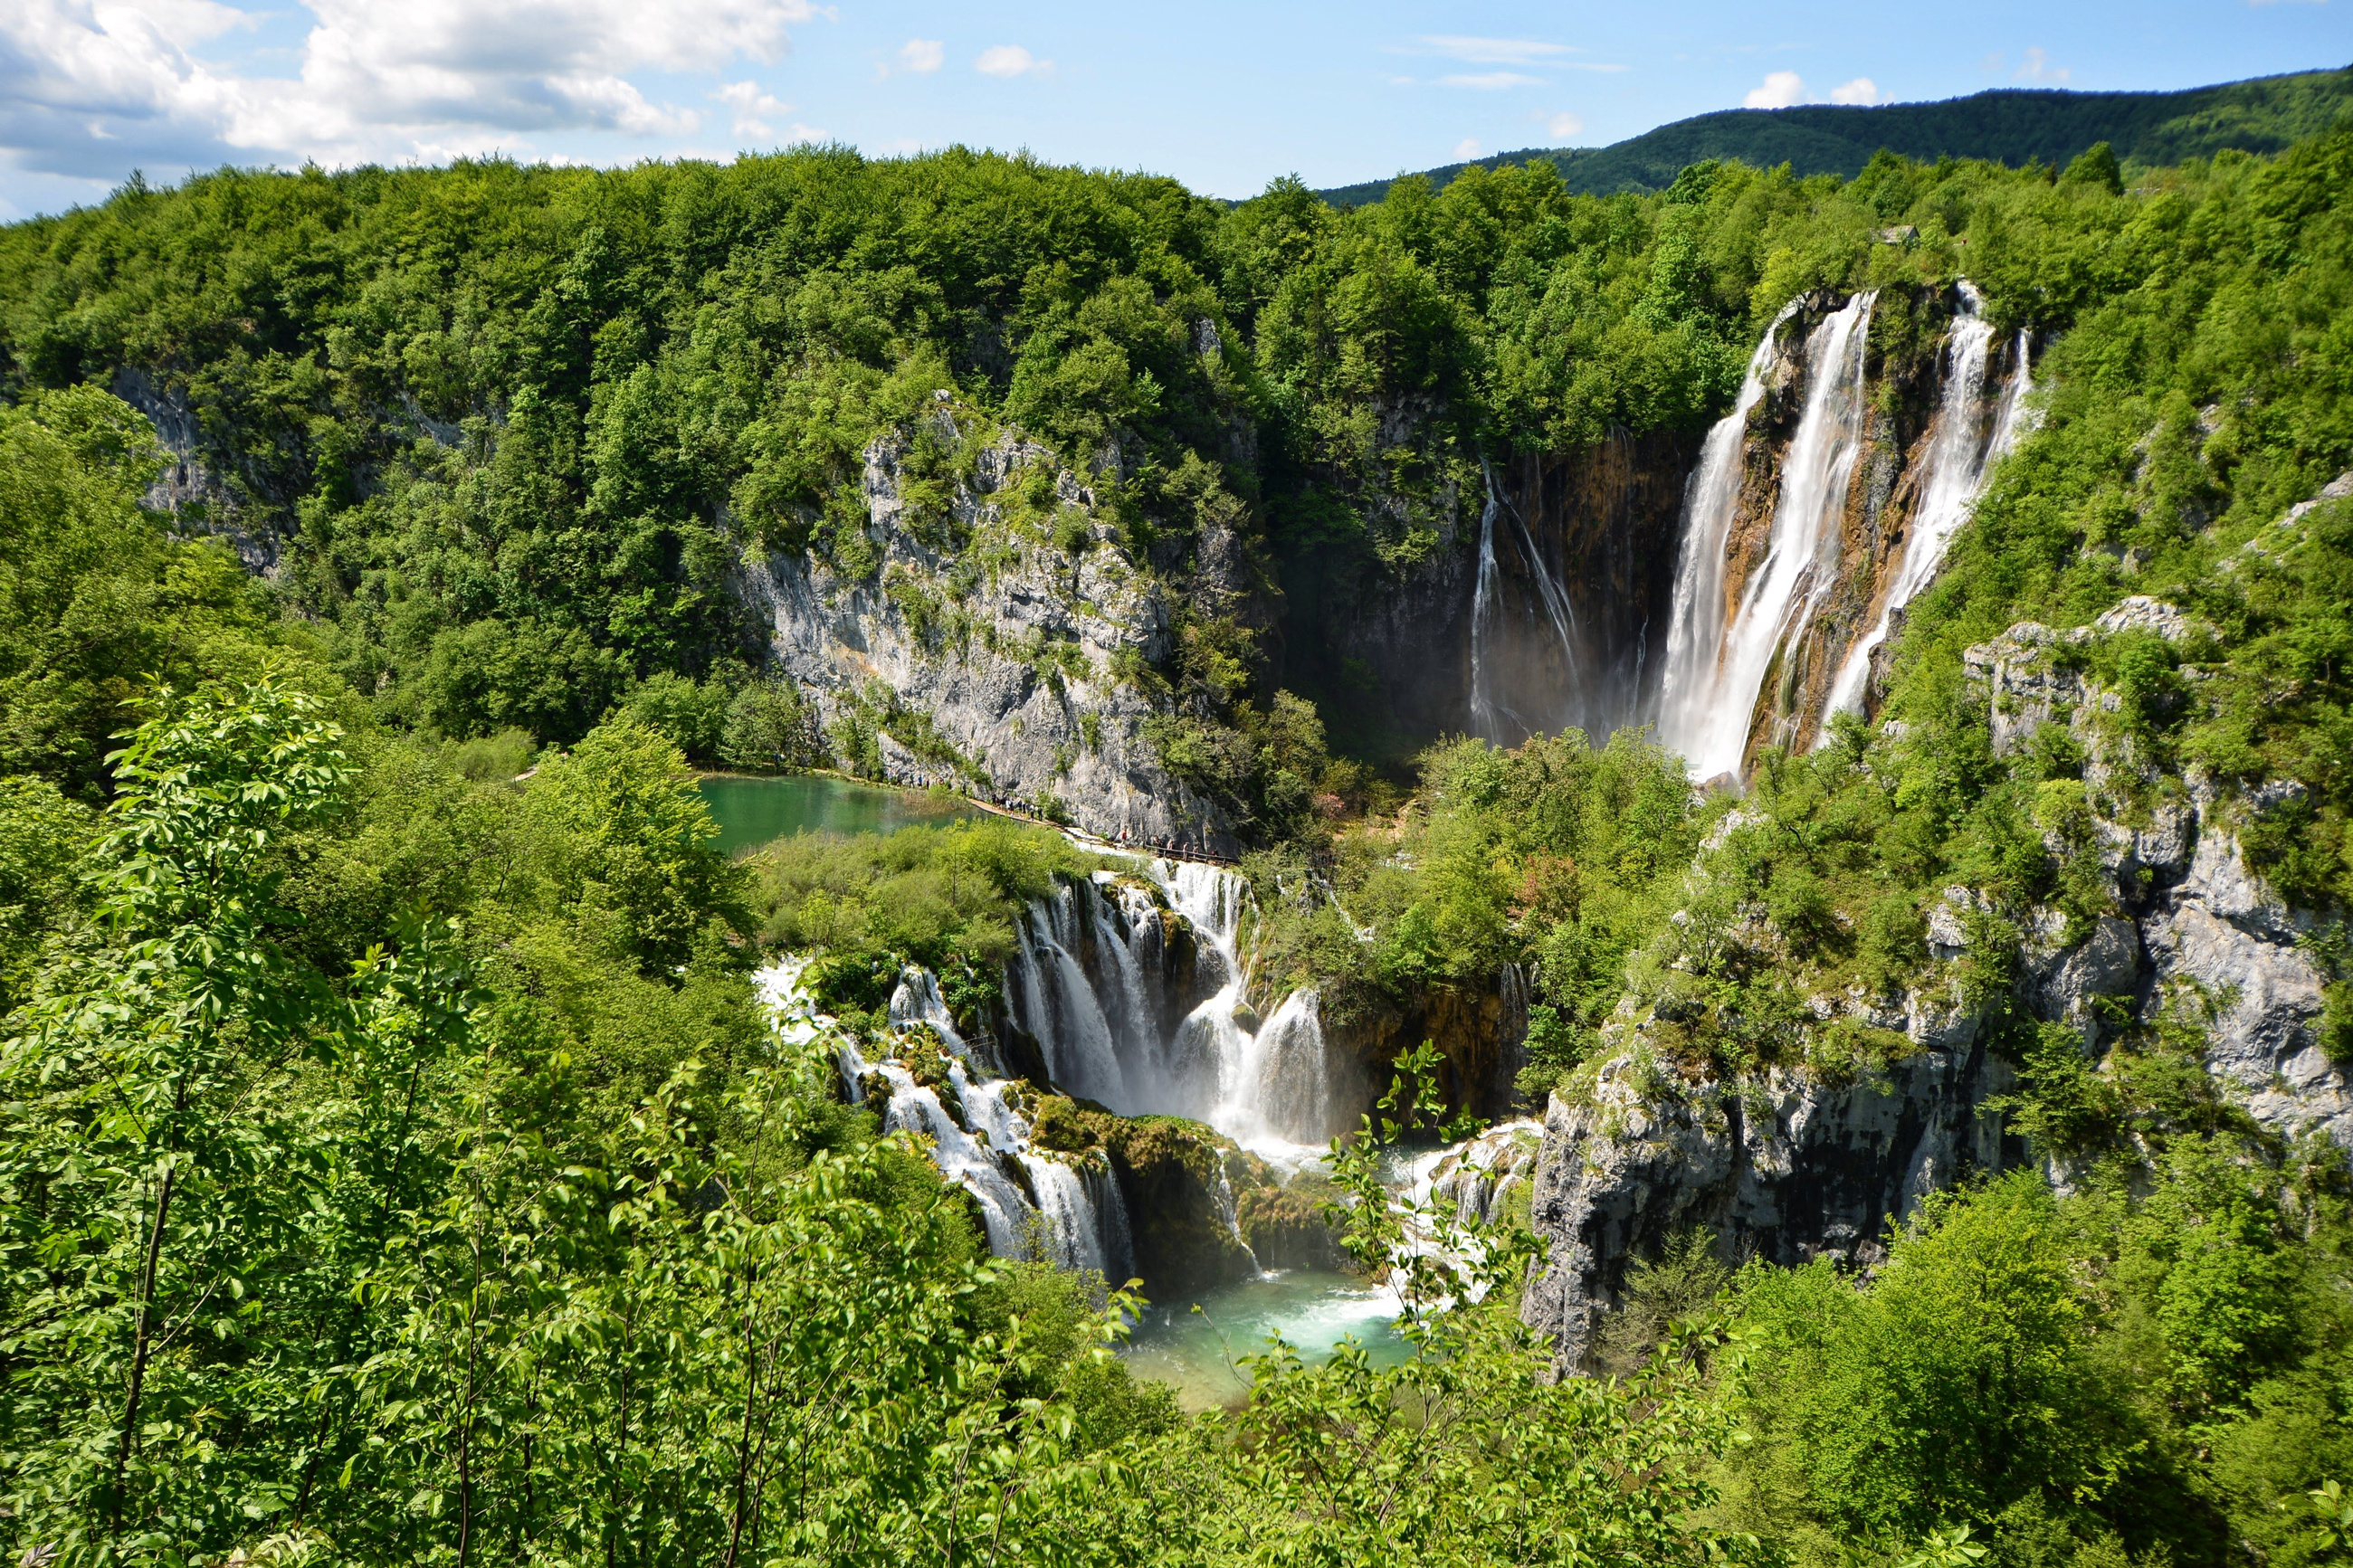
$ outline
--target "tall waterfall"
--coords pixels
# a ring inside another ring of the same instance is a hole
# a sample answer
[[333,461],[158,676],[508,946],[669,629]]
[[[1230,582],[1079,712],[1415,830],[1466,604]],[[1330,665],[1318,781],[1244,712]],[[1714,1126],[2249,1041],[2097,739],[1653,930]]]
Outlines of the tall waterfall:
[[1945,374],[1935,426],[1924,461],[1926,471],[1900,562],[1872,630],[1854,644],[1832,688],[1824,713],[1861,712],[1873,655],[1886,641],[1894,618],[1934,579],[1951,538],[1968,517],[1989,471],[2017,438],[2031,384],[2028,332],[2019,332],[2010,385],[1988,431],[1983,416],[1983,395],[1993,329],[1982,317],[1983,297],[1974,286],[1963,279],[1957,284],[1961,304],[1947,342]]
[[1659,739],[1683,755],[1700,778],[1740,771],[1759,694],[1775,660],[1794,646],[1836,582],[1842,517],[1862,431],[1864,352],[1874,294],[1863,292],[1824,319],[1807,337],[1799,361],[1807,384],[1801,416],[1786,457],[1765,556],[1740,586],[1736,603],[1727,593],[1724,572],[1737,526],[1746,423],[1776,363],[1778,321],[1754,355],[1736,409],[1710,431],[1688,493],[1667,658],[1659,702]]

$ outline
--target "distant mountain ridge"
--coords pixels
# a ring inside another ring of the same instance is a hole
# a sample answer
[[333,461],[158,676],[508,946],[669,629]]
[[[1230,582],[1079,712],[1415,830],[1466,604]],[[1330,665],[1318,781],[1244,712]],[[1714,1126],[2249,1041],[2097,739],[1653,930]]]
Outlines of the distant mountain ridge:
[[[1922,161],[1945,156],[2062,165],[2093,144],[2105,140],[2122,163],[2158,166],[2229,149],[2263,153],[2278,152],[2297,139],[2324,131],[2353,100],[2353,68],[2268,77],[2174,92],[2084,92],[2057,89],[1997,89],[1939,101],[1870,106],[1809,105],[1778,110],[1733,110],[1694,116],[1602,148],[1531,148],[1423,171],[1440,187],[1466,169],[1551,161],[1572,189],[1588,194],[1662,190],[1684,166],[1711,158],[1736,159],[1763,168],[1788,163],[1799,175],[1832,173],[1852,177],[1882,147]],[[1316,193],[1334,206],[1355,206],[1381,199],[1392,181],[1379,179]]]

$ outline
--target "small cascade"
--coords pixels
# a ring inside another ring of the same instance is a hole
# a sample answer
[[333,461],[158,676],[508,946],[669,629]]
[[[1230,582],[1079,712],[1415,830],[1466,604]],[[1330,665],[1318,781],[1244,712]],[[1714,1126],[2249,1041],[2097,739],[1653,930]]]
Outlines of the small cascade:
[[1266,1272],[1255,1252],[1245,1240],[1239,1223],[1239,1207],[1223,1155],[1219,1162],[1216,1192],[1219,1215],[1234,1243],[1250,1258],[1252,1271],[1259,1274]]
[[1103,1258],[1103,1270],[1108,1282],[1117,1287],[1136,1273],[1132,1226],[1115,1174],[1105,1162],[1090,1162],[1082,1172],[1082,1184],[1098,1224]]
[[934,974],[927,969],[911,966],[904,973],[888,1002],[887,1017],[893,1031],[929,1026],[955,1057],[978,1064],[1001,1076],[993,1044],[985,1037],[977,1042],[966,1042],[956,1027]]
[[1064,885],[1050,897],[1033,901],[1018,924],[1018,950],[1011,969],[1019,983],[1008,999],[1015,1020],[1038,1039],[1050,1076],[1059,1088],[1128,1114],[1132,1103],[1113,1028],[1076,951],[1082,946],[1091,924],[1081,906],[1093,889]]
[[1982,316],[1983,297],[1974,286],[1963,279],[1956,285],[1961,302],[1944,349],[1944,378],[1917,502],[1901,557],[1873,626],[1851,650],[1832,688],[1824,712],[1862,712],[1873,653],[1887,641],[1894,617],[1933,581],[1951,538],[1969,516],[1988,473],[2015,440],[2031,381],[2028,333],[2019,333],[2010,384],[1988,432],[1983,407],[1985,382],[1994,328]]
[[1158,1020],[1145,991],[1143,957],[1136,952],[1136,933],[1142,928],[1134,912],[1103,896],[1103,886],[1109,874],[1099,874],[1100,880],[1085,885],[1084,897],[1092,917],[1098,954],[1106,955],[1115,979],[1107,1013],[1114,1016],[1121,1058],[1129,1079],[1160,1077]]
[[1042,1239],[1050,1260],[1063,1268],[1104,1271],[1104,1250],[1092,1199],[1079,1172],[1060,1158],[1022,1152],[1016,1156],[1029,1173],[1042,1223]]
[[1335,1124],[1340,1112],[1330,1054],[1324,1039],[1317,994],[1311,989],[1292,992],[1252,1038],[1240,1079],[1244,1096],[1220,1108],[1226,1120],[1240,1125],[1254,1125],[1261,1136],[1296,1144],[1319,1144],[1345,1129]]
[[1807,385],[1800,418],[1785,459],[1765,556],[1741,585],[1736,604],[1728,602],[1723,574],[1737,522],[1746,423],[1777,359],[1777,325],[1756,352],[1736,410],[1710,431],[1689,492],[1668,655],[1659,705],[1660,740],[1683,755],[1700,778],[1740,772],[1759,694],[1771,667],[1797,642],[1836,582],[1841,519],[1862,430],[1864,352],[1874,294],[1863,292],[1824,319],[1808,336],[1800,357]]
[[933,1089],[917,1083],[906,1068],[885,1061],[870,1069],[881,1074],[892,1088],[883,1113],[884,1132],[911,1131],[923,1134],[932,1141],[932,1157],[944,1174],[965,1187],[976,1198],[993,1254],[1021,1257],[1027,1243],[1026,1224],[1034,1210],[1005,1172],[996,1152],[979,1142],[948,1111]]
[[785,1040],[800,1045],[829,1034],[851,1102],[862,1100],[868,1084],[879,1077],[888,1092],[881,1112],[884,1131],[921,1134],[942,1173],[965,1189],[975,1200],[993,1255],[1019,1258],[1038,1253],[1062,1268],[1101,1270],[1113,1285],[1128,1279],[1134,1257],[1129,1220],[1114,1178],[1099,1153],[1077,1163],[1031,1147],[1029,1123],[1014,1103],[1018,1086],[997,1074],[957,1034],[932,973],[912,965],[903,973],[888,1006],[892,1039],[915,1059],[937,1059],[945,1047],[946,1092],[919,1080],[906,1062],[889,1058],[870,1062],[857,1042],[835,1030],[834,1019],[818,1013],[799,983],[807,960],[790,957],[760,973],[756,982]]
[[1172,1036],[1166,1058],[1172,1100],[1167,1111],[1208,1121],[1228,1131],[1219,1114],[1240,1096],[1245,1058],[1251,1039],[1236,1016],[1246,1005],[1247,973],[1236,950],[1245,900],[1245,884],[1238,875],[1190,862],[1158,862],[1157,868],[1172,907],[1191,923],[1206,962],[1217,965],[1218,989],[1182,1020]]

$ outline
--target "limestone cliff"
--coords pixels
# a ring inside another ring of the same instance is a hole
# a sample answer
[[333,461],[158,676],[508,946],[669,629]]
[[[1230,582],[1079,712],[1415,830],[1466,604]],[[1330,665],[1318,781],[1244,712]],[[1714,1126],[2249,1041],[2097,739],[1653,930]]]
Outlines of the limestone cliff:
[[[839,752],[872,748],[867,765],[901,784],[953,786],[1010,804],[1042,806],[1102,837],[1231,853],[1237,843],[1225,813],[1164,766],[1150,729],[1177,711],[1156,671],[1169,660],[1175,617],[1169,577],[1124,545],[1090,483],[1040,446],[1007,434],[979,446],[942,501],[919,502],[908,472],[909,436],[880,437],[866,448],[861,492],[871,558],[846,571],[813,553],[778,551],[749,561],[743,591],[770,622],[775,664],[817,701]],[[1210,593],[1246,587],[1235,542],[1219,536],[1200,542]],[[968,441],[975,418],[944,406],[932,419],[947,447]]]

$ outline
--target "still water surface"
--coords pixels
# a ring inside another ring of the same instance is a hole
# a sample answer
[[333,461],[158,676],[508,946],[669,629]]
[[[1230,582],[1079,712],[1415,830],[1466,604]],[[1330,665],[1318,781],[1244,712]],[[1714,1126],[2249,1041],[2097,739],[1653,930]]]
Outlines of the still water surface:
[[[1125,1361],[1132,1374],[1172,1384],[1186,1410],[1240,1405],[1249,1393],[1250,1372],[1239,1364],[1242,1357],[1266,1353],[1269,1335],[1279,1335],[1312,1364],[1324,1361],[1345,1337],[1364,1344],[1376,1366],[1398,1365],[1409,1350],[1393,1324],[1398,1303],[1389,1291],[1352,1275],[1301,1269],[1278,1271],[1219,1287],[1198,1297],[1151,1307],[1133,1332]],[[1202,1313],[1189,1310],[1198,1300]]]
[[983,815],[959,799],[816,775],[789,775],[777,777],[710,776],[699,782],[704,801],[719,828],[718,847],[730,854],[797,833],[888,834],[911,826],[941,824]]

